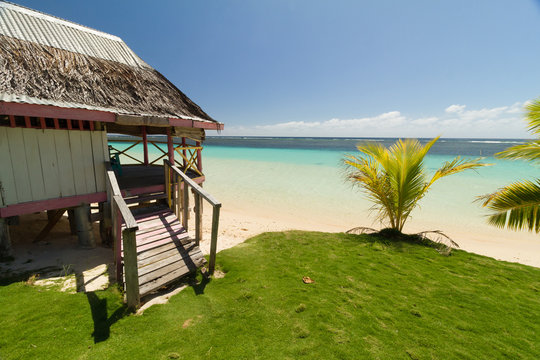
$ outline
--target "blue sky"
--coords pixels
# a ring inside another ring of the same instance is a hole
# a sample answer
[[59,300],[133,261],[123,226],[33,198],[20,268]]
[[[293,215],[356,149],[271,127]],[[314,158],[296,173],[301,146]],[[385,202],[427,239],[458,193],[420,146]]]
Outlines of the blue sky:
[[211,0],[201,1],[117,1],[13,0],[20,4],[119,36],[144,60],[166,76],[214,118],[226,124],[222,135],[327,136],[390,136],[423,137],[441,134],[445,137],[527,137],[522,118],[523,103],[540,96],[540,2],[531,0],[492,0],[326,1],[304,0],[240,1]]

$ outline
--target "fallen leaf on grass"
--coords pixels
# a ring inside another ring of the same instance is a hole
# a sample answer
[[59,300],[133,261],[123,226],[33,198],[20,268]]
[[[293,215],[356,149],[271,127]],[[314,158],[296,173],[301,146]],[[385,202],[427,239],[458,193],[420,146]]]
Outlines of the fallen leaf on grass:
[[307,276],[304,276],[302,279],[305,284],[311,284],[315,282],[314,280]]

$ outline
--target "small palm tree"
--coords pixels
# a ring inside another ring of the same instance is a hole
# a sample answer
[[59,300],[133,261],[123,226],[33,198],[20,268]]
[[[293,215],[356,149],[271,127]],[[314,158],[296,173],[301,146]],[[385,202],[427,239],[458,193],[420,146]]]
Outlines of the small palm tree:
[[433,183],[443,177],[463,171],[487,165],[479,162],[480,159],[469,160],[458,157],[444,164],[429,179],[424,167],[424,159],[430,149],[439,138],[438,137],[423,145],[416,139],[399,140],[388,148],[378,144],[361,144],[356,147],[362,154],[355,156],[350,154],[343,159],[347,167],[347,178],[366,192],[369,198],[374,204],[373,209],[378,212],[378,217],[381,222],[387,222],[390,228],[401,233],[404,226],[412,211],[426,194]]
[[[526,181],[513,183],[500,189],[495,193],[486,195],[480,198],[483,202],[483,206],[488,208],[492,213],[488,216],[488,222],[492,225],[502,228],[506,227],[513,230],[525,230],[540,232],[540,178],[533,181]],[[537,139],[524,144],[511,147],[495,155],[499,158],[528,160],[537,163],[540,159],[540,139]],[[528,123],[530,132],[540,138],[540,100],[539,98],[527,106],[526,120]]]

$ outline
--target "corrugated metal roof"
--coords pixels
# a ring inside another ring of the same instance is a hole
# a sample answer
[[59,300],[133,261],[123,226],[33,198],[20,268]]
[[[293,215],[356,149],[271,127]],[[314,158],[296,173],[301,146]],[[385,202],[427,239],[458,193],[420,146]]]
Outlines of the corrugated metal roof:
[[0,34],[18,39],[32,42],[90,56],[122,63],[127,65],[139,67],[150,67],[141,59],[118,37],[102,32],[65,20],[14,4],[8,2],[0,1]]

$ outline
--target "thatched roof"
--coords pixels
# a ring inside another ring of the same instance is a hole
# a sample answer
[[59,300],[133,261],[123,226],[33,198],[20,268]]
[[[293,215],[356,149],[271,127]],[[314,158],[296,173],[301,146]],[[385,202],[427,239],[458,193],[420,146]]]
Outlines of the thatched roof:
[[126,115],[149,118],[175,118],[216,122],[182,92],[162,75],[139,58],[117,37],[16,5],[0,1],[0,101],[5,101],[109,111],[121,116]]

